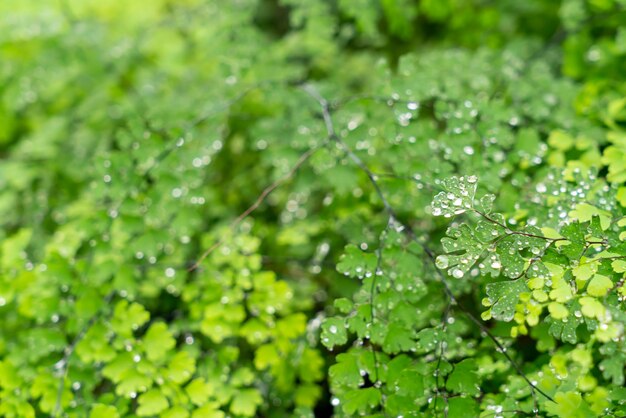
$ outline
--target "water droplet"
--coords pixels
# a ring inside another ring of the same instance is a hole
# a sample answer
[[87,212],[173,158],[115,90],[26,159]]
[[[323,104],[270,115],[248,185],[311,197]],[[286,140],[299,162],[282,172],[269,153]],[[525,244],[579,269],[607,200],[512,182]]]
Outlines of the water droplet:
[[448,257],[444,255],[441,255],[436,258],[435,263],[438,268],[443,269],[447,268],[449,264],[449,260]]

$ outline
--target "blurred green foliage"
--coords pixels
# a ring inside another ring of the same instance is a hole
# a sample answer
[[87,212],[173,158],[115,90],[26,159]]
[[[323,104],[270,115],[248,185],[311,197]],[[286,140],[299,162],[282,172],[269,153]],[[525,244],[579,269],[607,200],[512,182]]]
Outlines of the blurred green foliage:
[[619,0],[418,0],[158,0],[146,2],[78,0],[46,1],[24,0],[0,4],[0,417],[183,418],[356,416],[401,417],[625,416],[626,189],[626,2]]

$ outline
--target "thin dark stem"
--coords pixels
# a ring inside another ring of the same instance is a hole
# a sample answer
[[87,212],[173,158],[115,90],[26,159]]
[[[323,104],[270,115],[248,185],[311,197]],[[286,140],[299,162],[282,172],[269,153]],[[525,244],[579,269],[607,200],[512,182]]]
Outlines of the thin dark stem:
[[[309,149],[304,153],[303,153],[289,171],[265,188],[252,204],[234,220],[230,223],[230,230],[234,231],[241,223],[245,219],[260,206],[273,191],[293,177],[293,176],[298,170],[319,148],[318,147]],[[224,242],[226,238],[221,238],[203,252],[200,256],[187,270],[190,271],[196,270],[199,266],[210,254],[221,246]]]
[[351,149],[336,133],[332,120],[329,104],[329,102],[321,96],[313,86],[309,84],[305,84],[301,87],[304,91],[318,102],[322,110],[322,116],[327,129],[328,137],[339,145],[340,147],[348,156],[367,176],[389,215],[396,221],[397,217],[393,208],[389,203],[384,195],[380,186],[377,181],[376,176],[362,160]]
[[[382,271],[383,253],[388,231],[393,224],[394,220],[390,217],[385,228],[381,233],[379,237],[379,244],[376,252],[377,260],[376,268],[372,277],[370,292],[370,312],[372,324],[374,324],[376,317],[375,301],[377,281],[377,277]],[[379,361],[377,351],[372,344],[371,348],[374,361],[375,375],[374,385],[377,386],[380,380],[379,371]],[[387,413],[385,409],[385,402],[384,397],[382,399],[383,413],[385,417],[387,417]]]
[[[62,395],[69,371],[70,365],[70,358],[74,352],[76,347],[84,337],[88,330],[100,317],[100,312],[98,312],[89,319],[76,335],[70,344],[70,345],[65,348],[63,357],[55,363],[55,368],[61,376],[59,383],[55,405],[52,416],[54,418],[58,417],[62,410]],[[107,306],[115,294],[115,290],[106,296],[104,306]]]
[[555,242],[562,241],[566,241],[567,239],[562,237],[558,238],[551,238],[521,231],[516,231],[511,229],[506,225],[492,218],[480,211],[473,208],[472,211],[480,216],[489,222],[494,224],[504,229],[508,235],[519,235],[534,238],[542,239],[548,241]]
[[439,383],[440,368],[441,364],[444,354],[445,344],[445,340],[444,336],[447,328],[447,326],[450,310],[451,312],[452,304],[448,303],[446,307],[442,316],[442,332],[444,335],[442,335],[439,346],[439,353],[437,362],[435,370],[435,391],[437,396],[435,397],[433,409],[436,411],[438,398],[441,397],[444,399],[444,417],[447,417],[448,413],[448,398],[447,393],[445,389],[445,381],[444,384],[443,391],[440,390]]
[[[555,401],[550,396],[531,382],[520,367],[507,352],[505,347],[502,344],[481,321],[476,318],[469,310],[462,306],[451,290],[446,278],[435,265],[435,256],[433,251],[424,243],[419,240],[416,234],[410,225],[403,223],[399,220],[394,209],[387,200],[374,174],[364,162],[351,150],[349,146],[336,135],[332,120],[328,102],[317,91],[313,86],[307,84],[301,87],[309,95],[318,102],[322,110],[322,114],[327,130],[329,138],[337,142],[344,151],[362,171],[366,174],[376,193],[382,202],[385,209],[389,216],[402,227],[402,230],[409,239],[420,245],[433,264],[451,304],[455,305],[466,316],[484,333],[491,339],[501,353],[528,385],[530,388],[535,410],[538,410],[537,404],[536,393],[539,393],[547,399],[553,402]],[[529,234],[525,236],[533,236],[539,238],[556,241],[565,239],[551,239],[533,234]],[[502,226],[499,222],[492,220],[492,222]]]

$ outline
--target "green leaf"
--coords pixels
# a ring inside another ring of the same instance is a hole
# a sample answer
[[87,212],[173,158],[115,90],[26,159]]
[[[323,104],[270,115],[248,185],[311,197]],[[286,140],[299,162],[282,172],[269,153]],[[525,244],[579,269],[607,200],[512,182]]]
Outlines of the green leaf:
[[135,397],[137,393],[144,392],[147,388],[151,386],[153,382],[151,378],[143,374],[136,370],[131,368],[132,369],[127,369],[121,374],[119,382],[115,390],[116,394],[131,398]]
[[190,399],[195,405],[200,406],[207,402],[209,398],[214,392],[213,386],[211,385],[202,378],[196,378],[189,383],[185,388],[185,392],[186,392]]
[[479,241],[470,227],[466,224],[462,224],[458,227],[450,227],[445,234],[449,235],[441,240],[443,248],[448,254],[438,256],[436,260],[436,266],[441,269],[447,269],[449,275],[456,279],[461,279],[473,266],[486,249],[487,244]]
[[569,312],[567,308],[562,304],[557,302],[553,302],[548,305],[548,309],[552,318],[559,320],[567,318],[569,316]]
[[345,247],[344,252],[337,266],[337,271],[347,276],[360,278],[369,277],[375,273],[377,262],[377,258],[375,254],[365,252],[354,245],[350,244]]
[[434,198],[432,204],[432,214],[435,216],[443,216],[447,218],[464,213],[473,207],[473,203],[477,185],[477,176],[459,177],[454,176],[443,180],[440,184],[444,191],[437,194]]
[[558,392],[554,397],[554,403],[548,403],[546,409],[552,414],[558,417],[585,418],[592,418],[597,416],[589,409],[588,403],[584,402],[580,394],[575,392]]
[[386,353],[394,354],[409,351],[416,346],[414,339],[414,333],[411,328],[397,322],[393,322],[388,325],[386,336],[383,344],[383,348]]
[[118,383],[129,369],[132,369],[134,365],[133,358],[132,354],[127,352],[118,353],[117,356],[102,369],[103,375],[115,383]]
[[577,266],[575,266],[572,270],[573,275],[579,280],[585,281],[592,277],[596,273],[598,266],[598,261],[586,261],[581,263]]
[[571,344],[575,344],[578,340],[577,333],[576,331],[581,322],[579,319],[570,313],[570,316],[563,320],[555,320],[550,323],[549,334],[563,341]]
[[421,330],[417,333],[418,347],[425,352],[429,352],[439,348],[441,339],[443,336],[439,329],[431,328],[426,328]]
[[259,392],[255,389],[241,389],[235,395],[230,406],[230,410],[233,414],[245,416],[254,416],[258,407],[262,404],[263,400]]
[[120,417],[119,413],[115,407],[107,405],[96,403],[91,407],[91,411],[89,417],[90,418],[118,418]]
[[577,220],[581,222],[590,222],[594,216],[599,216],[602,230],[606,230],[610,225],[612,218],[611,213],[607,211],[598,208],[594,206],[587,203],[579,203],[575,208],[575,209],[569,212],[569,216],[573,219]]
[[178,351],[172,358],[168,367],[167,376],[171,381],[177,384],[183,383],[190,379],[196,369],[195,364],[195,360],[188,351]]
[[563,269],[560,269],[560,272],[557,274],[552,276],[552,289],[549,294],[550,298],[558,302],[563,303],[568,301],[573,298],[573,294],[572,289],[569,283],[564,280],[563,275]]
[[331,381],[336,384],[352,388],[356,388],[360,386],[363,381],[357,361],[357,358],[353,355],[349,353],[342,353],[337,356],[335,364],[329,367],[329,374]]
[[197,409],[192,413],[191,418],[223,418],[227,415],[224,412],[217,409],[213,406],[207,404]]
[[138,401],[137,416],[149,416],[158,414],[166,409],[169,405],[167,399],[159,389],[152,389],[139,396]]
[[200,328],[203,334],[207,336],[216,343],[220,343],[225,339],[234,336],[240,328],[241,323],[245,320],[246,316],[244,306],[236,304],[224,305],[220,303],[213,303],[204,307],[204,316]]
[[113,317],[111,320],[111,327],[116,333],[126,337],[131,337],[132,333],[147,322],[150,318],[149,312],[141,305],[134,302],[130,304],[125,300],[121,300],[116,304]]
[[256,350],[254,362],[255,366],[258,370],[263,370],[271,366],[275,366],[281,362],[281,357],[278,348],[273,344],[266,344],[261,346]]
[[344,345],[347,341],[347,334],[344,320],[340,318],[328,318],[323,322],[322,327],[321,340],[324,345],[329,348],[332,348],[338,345]]
[[231,377],[231,381],[232,385],[236,387],[248,385],[252,384],[254,381],[255,375],[250,368],[246,367],[240,367],[233,373]]
[[552,147],[558,149],[562,151],[566,151],[571,148],[574,144],[574,139],[564,131],[556,130],[550,133],[548,140],[548,144]]
[[624,373],[624,369],[626,362],[626,356],[622,353],[617,353],[605,359],[599,363],[599,368],[602,372],[605,379],[610,379],[614,385],[621,387],[624,385],[625,379]]
[[378,389],[371,387],[370,388],[351,390],[345,394],[345,401],[342,407],[343,412],[351,415],[358,413],[362,415],[375,408],[381,403],[381,394]]
[[76,350],[77,355],[86,363],[95,362],[103,362],[108,361],[115,357],[115,350],[109,345],[110,334],[103,323],[98,322],[91,327],[77,345]]
[[448,399],[448,418],[463,418],[471,416],[476,416],[478,413],[478,405],[473,399],[465,397],[456,397]]
[[604,318],[605,312],[605,307],[597,299],[590,297],[583,297],[579,299],[581,306],[581,311],[583,315],[589,318],[595,318],[600,320]]
[[304,382],[316,382],[322,379],[325,374],[325,365],[322,356],[319,351],[311,348],[305,348],[301,354],[299,368],[298,372],[301,380]]
[[[520,232],[527,235],[516,234],[510,235],[500,241],[496,250],[503,268],[504,274],[512,279],[519,278],[523,273],[527,264],[531,258],[542,255],[547,243],[542,239],[528,235],[542,236],[540,229],[532,226],[526,226]],[[545,270],[540,262],[534,264],[534,268]],[[547,271],[540,271],[534,270],[535,276],[547,273]],[[523,253],[531,255],[522,255]]]
[[319,400],[322,394],[322,392],[319,386],[315,384],[311,384],[309,385],[301,385],[297,387],[294,396],[294,400],[296,405],[308,408],[313,408]]
[[592,296],[599,297],[605,296],[614,284],[611,279],[604,275],[596,274],[589,282],[586,289],[588,294]]
[[447,379],[446,385],[447,389],[453,392],[461,394],[467,394],[474,396],[480,394],[480,380],[477,373],[478,367],[476,361],[473,359],[466,359],[454,365],[454,369]]
[[175,341],[170,332],[166,324],[162,322],[156,322],[151,325],[143,338],[143,348],[149,360],[154,361],[159,361],[163,359],[168,351],[175,347]]
[[512,281],[491,283],[486,286],[486,291],[491,308],[490,310],[493,318],[507,322],[512,320],[515,312],[515,308],[519,300],[520,294],[528,290],[527,286],[523,280],[516,280]]
[[334,301],[334,307],[341,313],[346,314],[350,312],[353,308],[353,304],[349,299],[345,298],[339,298]]
[[[616,197],[617,201],[619,202],[622,207],[626,207],[626,187],[619,187],[617,192]],[[623,32],[626,34],[626,31]]]
[[189,413],[184,407],[177,405],[179,406],[174,406],[171,408],[165,411],[160,414],[160,418],[187,418],[189,417]]
[[626,147],[620,143],[617,137],[608,136],[609,138],[614,140],[617,144],[607,147],[604,151],[602,158],[602,163],[608,166],[608,173],[607,177],[608,181],[615,183],[623,183],[626,179]]
[[582,253],[586,243],[585,238],[585,233],[581,224],[576,222],[565,226],[560,230],[560,234],[568,240],[566,244],[559,248],[561,252],[572,260],[578,260]]
[[626,272],[626,261],[624,260],[614,260],[611,264],[612,267],[614,271],[618,273],[622,273]]

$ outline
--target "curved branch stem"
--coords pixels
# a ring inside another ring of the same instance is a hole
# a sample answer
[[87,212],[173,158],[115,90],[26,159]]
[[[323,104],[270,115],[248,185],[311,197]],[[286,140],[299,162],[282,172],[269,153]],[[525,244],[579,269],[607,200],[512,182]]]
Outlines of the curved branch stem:
[[[466,316],[488,337],[520,376],[530,388],[535,410],[538,410],[536,393],[540,394],[547,399],[554,402],[550,396],[531,382],[521,368],[507,352],[506,348],[486,326],[458,301],[451,290],[447,279],[435,265],[435,254],[426,244],[419,240],[416,234],[410,225],[403,223],[399,220],[393,207],[388,201],[379,184],[376,177],[366,164],[351,150],[349,146],[336,135],[332,120],[328,101],[322,97],[312,85],[306,84],[301,87],[307,94],[317,101],[321,108],[323,117],[327,130],[330,139],[336,142],[348,156],[366,175],[383,205],[390,218],[400,225],[405,235],[412,241],[418,244],[427,255],[439,277],[451,305],[455,305]],[[523,235],[554,241],[566,240],[564,238],[552,239],[532,234],[519,233]],[[488,220],[509,230],[507,227],[483,214],[482,215]]]

